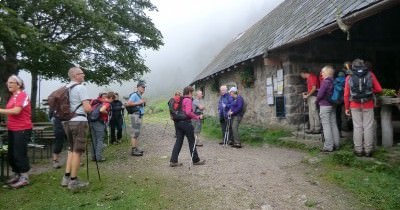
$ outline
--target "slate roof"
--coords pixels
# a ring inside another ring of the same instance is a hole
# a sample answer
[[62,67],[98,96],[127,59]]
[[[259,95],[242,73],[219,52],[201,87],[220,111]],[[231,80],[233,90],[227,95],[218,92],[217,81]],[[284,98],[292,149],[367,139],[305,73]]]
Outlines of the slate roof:
[[193,83],[199,80],[205,79],[214,74],[229,68],[237,64],[264,54],[267,50],[269,51],[300,40],[318,31],[322,30],[328,26],[336,25],[336,17],[337,11],[343,11],[340,13],[342,18],[348,17],[380,3],[391,2],[396,1],[400,2],[399,0],[286,0],[242,34],[228,44],[212,61],[194,80]]

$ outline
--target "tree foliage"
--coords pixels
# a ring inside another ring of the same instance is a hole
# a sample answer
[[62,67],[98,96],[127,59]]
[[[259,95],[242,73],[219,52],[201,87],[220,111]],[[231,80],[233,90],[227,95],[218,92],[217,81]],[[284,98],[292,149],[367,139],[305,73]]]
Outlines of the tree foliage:
[[35,75],[41,75],[45,78],[67,78],[66,70],[73,65],[79,65],[86,70],[87,80],[100,85],[140,78],[144,73],[149,71],[140,53],[142,49],[152,49],[156,50],[163,44],[161,32],[156,28],[146,12],[156,10],[155,6],[148,0],[0,0],[0,70],[7,73],[1,75],[3,83],[11,73],[17,73],[21,68]]

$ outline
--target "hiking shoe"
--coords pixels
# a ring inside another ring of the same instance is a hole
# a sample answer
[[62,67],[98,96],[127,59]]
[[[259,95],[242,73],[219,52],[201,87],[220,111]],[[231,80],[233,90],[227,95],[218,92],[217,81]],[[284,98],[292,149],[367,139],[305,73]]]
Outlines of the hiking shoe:
[[358,157],[362,157],[363,155],[363,153],[362,152],[358,152],[354,151],[354,154]]
[[85,188],[90,184],[87,182],[83,182],[77,179],[73,180],[70,180],[69,184],[68,185],[68,189],[74,191],[74,190],[78,190],[84,188]]
[[19,181],[20,177],[20,175],[18,174],[14,174],[11,178],[6,181],[6,184],[9,185],[13,184]]
[[141,152],[136,149],[132,149],[131,155],[134,156],[143,156],[143,152]]
[[103,162],[106,161],[106,158],[102,157],[104,158],[100,158],[96,160],[95,158],[92,158],[91,161]]
[[367,157],[372,157],[372,152],[366,152],[365,155]]
[[196,143],[196,146],[201,147],[204,145],[201,143]]
[[174,167],[183,166],[183,164],[182,163],[174,162],[170,162],[170,167]]
[[21,176],[18,181],[14,183],[9,185],[12,188],[17,189],[27,185],[29,185],[29,179],[26,177]]
[[61,164],[58,162],[60,161],[54,160],[53,161],[52,167],[55,169],[57,169],[61,168]]
[[228,141],[228,143],[227,144],[231,146],[235,145],[234,144],[234,142],[232,141]]
[[224,143],[224,141],[219,142],[220,145],[223,145]]
[[71,181],[69,175],[68,177],[64,175],[61,182],[61,186],[63,187],[67,187],[70,181]]
[[240,143],[236,143],[232,145],[232,147],[237,148],[241,148],[242,147]]
[[193,162],[193,165],[205,165],[206,160],[205,162],[205,160],[200,160],[197,162]]

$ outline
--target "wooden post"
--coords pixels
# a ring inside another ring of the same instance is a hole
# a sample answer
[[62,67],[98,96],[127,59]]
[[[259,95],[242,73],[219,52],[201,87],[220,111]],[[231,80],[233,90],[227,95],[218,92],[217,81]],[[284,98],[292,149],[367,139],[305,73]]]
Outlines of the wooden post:
[[382,137],[382,146],[386,147],[390,147],[393,146],[393,134],[392,115],[392,109],[391,105],[382,105],[381,108],[381,117]]

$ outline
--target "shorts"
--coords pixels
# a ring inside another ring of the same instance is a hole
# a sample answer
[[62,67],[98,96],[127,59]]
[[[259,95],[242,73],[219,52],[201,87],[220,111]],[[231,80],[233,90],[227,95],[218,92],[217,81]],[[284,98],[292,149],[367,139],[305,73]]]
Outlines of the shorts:
[[201,120],[192,120],[192,124],[194,128],[194,132],[195,134],[199,134],[201,131],[202,125]]
[[142,118],[141,115],[137,114],[131,114],[131,124],[132,128],[131,137],[134,138],[138,138],[140,134],[141,126],[142,122]]
[[64,121],[66,122],[61,122],[63,123],[63,127],[66,134],[67,140],[69,144],[68,149],[68,151],[73,152],[82,153],[84,152],[86,148],[87,140],[88,122],[84,121]]

